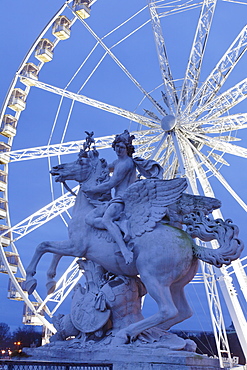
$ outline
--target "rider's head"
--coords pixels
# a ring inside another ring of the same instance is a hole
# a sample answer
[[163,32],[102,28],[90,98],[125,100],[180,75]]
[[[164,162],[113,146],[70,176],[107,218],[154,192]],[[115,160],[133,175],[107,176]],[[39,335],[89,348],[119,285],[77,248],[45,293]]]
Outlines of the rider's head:
[[127,151],[128,156],[132,157],[132,155],[135,151],[134,147],[132,144],[132,140],[136,137],[133,135],[130,136],[130,135],[128,131],[129,130],[125,130],[122,134],[116,135],[115,139],[112,144],[113,149],[115,150],[115,148],[116,144],[121,142],[125,144]]

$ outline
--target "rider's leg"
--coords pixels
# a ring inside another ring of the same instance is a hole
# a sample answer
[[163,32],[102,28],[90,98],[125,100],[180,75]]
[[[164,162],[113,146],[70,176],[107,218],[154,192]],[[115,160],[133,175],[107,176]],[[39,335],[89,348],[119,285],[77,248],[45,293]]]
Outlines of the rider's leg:
[[104,213],[105,207],[97,207],[91,211],[87,214],[85,218],[85,222],[89,225],[98,229],[105,229],[105,226],[103,222],[102,223],[102,218]]
[[109,232],[112,236],[120,249],[121,252],[125,260],[126,264],[130,264],[133,260],[133,253],[127,248],[120,230],[119,228],[114,222],[119,216],[121,212],[122,212],[124,207],[122,203],[112,203],[106,210],[102,219],[102,224],[103,222],[104,226]]
[[131,234],[129,220],[127,219],[122,219],[121,222],[115,221],[117,222],[115,222],[123,233],[124,233],[123,240],[127,243],[129,242],[131,238]]

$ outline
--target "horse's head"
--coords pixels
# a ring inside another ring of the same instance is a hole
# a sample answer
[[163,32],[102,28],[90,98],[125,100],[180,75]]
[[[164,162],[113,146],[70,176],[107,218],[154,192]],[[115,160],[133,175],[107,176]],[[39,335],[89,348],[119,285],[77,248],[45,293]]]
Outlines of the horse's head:
[[92,169],[92,166],[90,161],[89,158],[84,158],[80,159],[80,157],[77,161],[69,163],[61,164],[54,166],[50,172],[52,176],[57,176],[55,179],[56,182],[63,182],[67,180],[74,180],[80,183],[84,182],[89,176]]
[[50,172],[52,176],[57,176],[55,179],[56,182],[64,182],[67,180],[74,180],[80,183],[87,181],[94,185],[103,181],[107,181],[109,177],[109,173],[107,164],[105,160],[98,158],[98,153],[96,150],[90,151],[81,150],[76,161],[69,163],[61,164],[54,166]]

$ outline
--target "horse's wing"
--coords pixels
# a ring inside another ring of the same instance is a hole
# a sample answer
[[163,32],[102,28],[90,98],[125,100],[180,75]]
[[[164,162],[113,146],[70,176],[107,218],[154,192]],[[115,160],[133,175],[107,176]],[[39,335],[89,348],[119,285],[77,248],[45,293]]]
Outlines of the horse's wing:
[[178,178],[170,180],[146,179],[138,181],[131,185],[125,192],[123,196],[123,199],[125,203],[125,214],[129,220],[129,224],[132,237],[141,235],[147,231],[152,231],[156,225],[165,215],[167,211],[167,206],[177,201],[181,196],[182,192],[186,189],[187,185],[186,179],[182,178]]

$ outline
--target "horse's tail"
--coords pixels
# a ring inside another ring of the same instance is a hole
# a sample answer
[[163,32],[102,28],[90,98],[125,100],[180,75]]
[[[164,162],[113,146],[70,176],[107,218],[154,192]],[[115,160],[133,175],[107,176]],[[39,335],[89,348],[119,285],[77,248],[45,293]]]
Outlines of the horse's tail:
[[219,245],[219,248],[213,249],[197,245],[198,244],[193,243],[193,252],[195,257],[217,267],[221,267],[223,264],[228,265],[234,260],[238,259],[244,247],[243,242],[238,237],[239,230],[237,226],[232,224],[232,221],[228,219],[225,221],[221,219],[212,220],[200,212],[197,212],[184,216],[184,223],[188,225],[186,232],[194,238],[197,237],[201,240],[207,242],[216,239]]

